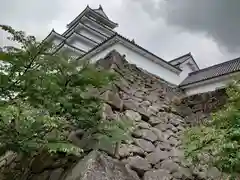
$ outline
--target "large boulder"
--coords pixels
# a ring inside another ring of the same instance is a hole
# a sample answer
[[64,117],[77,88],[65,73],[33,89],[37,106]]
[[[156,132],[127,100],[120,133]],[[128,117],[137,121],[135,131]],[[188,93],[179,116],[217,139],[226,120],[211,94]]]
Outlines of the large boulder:
[[106,120],[111,120],[115,118],[113,111],[110,105],[106,104],[103,104],[102,114],[102,118]]
[[31,180],[48,180],[49,178],[49,171],[45,171],[40,174],[33,175],[30,179]]
[[160,161],[161,161],[165,160],[169,158],[171,154],[167,151],[163,151],[157,148],[155,148],[157,149],[153,152],[147,155],[146,158],[148,162],[154,165],[155,164],[159,162]]
[[122,110],[123,106],[123,102],[122,102],[121,98],[120,98],[118,93],[108,90],[102,95],[104,100],[115,109]]
[[145,172],[149,170],[150,170],[151,166],[149,162],[143,158],[139,156],[136,156],[128,158],[128,163],[132,169],[136,171],[138,174],[143,175],[144,173]]
[[144,178],[142,179],[147,180],[171,180],[172,178],[172,177],[169,172],[165,170],[159,169],[160,170],[155,170],[149,171],[144,174]]
[[151,152],[155,150],[155,146],[149,141],[142,139],[134,139],[135,144],[141,148],[146,152]]
[[135,122],[141,121],[141,115],[139,113],[132,110],[126,110],[125,112],[125,116],[129,119],[133,121],[137,121]]
[[173,161],[169,159],[167,159],[159,163],[155,166],[157,169],[163,169],[167,170],[172,173],[179,171],[180,166],[176,163]]
[[142,150],[140,147],[130,144],[131,145],[125,144],[121,144],[120,148],[119,149],[119,156],[122,157],[127,157],[133,154],[141,155],[145,155],[144,154],[143,148]]
[[64,169],[60,168],[55,170],[50,174],[49,180],[59,180],[61,177],[64,171]]
[[151,130],[144,129],[140,129],[142,130],[137,130],[133,132],[133,136],[137,138],[140,138],[153,142],[159,139],[158,138]]
[[123,103],[124,109],[129,110],[131,110],[137,112],[139,108],[139,104],[133,100],[131,99],[127,99],[129,100],[124,100]]
[[33,173],[38,173],[42,172],[46,169],[49,169],[52,165],[53,163],[54,165],[54,160],[50,155],[49,153],[45,152],[41,153],[43,154],[38,154],[31,162],[30,167],[32,168],[30,168]]
[[97,151],[93,151],[83,159],[78,162],[67,174],[64,180],[97,180],[139,180],[133,172],[129,171],[129,169],[121,162],[113,159],[108,156]]
[[148,123],[143,121],[138,122],[136,123],[136,127],[138,127],[140,129],[150,129],[151,127],[152,126]]

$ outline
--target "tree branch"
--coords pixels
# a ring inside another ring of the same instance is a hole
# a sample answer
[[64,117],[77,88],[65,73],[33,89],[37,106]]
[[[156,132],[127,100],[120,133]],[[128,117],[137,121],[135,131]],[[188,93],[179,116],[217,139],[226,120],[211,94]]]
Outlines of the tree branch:
[[44,49],[41,47],[37,53],[33,57],[30,62],[25,68],[24,73],[23,71],[22,75],[19,76],[18,79],[11,84],[6,88],[3,90],[2,89],[2,93],[6,92],[8,90],[12,87],[16,85],[20,81],[21,77],[23,77],[31,67],[35,60],[42,51]]

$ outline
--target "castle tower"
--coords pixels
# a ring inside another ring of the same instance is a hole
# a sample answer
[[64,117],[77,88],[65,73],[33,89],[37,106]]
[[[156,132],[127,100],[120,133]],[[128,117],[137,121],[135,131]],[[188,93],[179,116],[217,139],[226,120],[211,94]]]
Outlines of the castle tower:
[[65,51],[71,55],[78,56],[82,56],[100,43],[107,39],[115,34],[114,28],[118,27],[118,24],[109,19],[100,4],[98,9],[93,9],[88,6],[74,19],[69,23],[67,25],[67,29],[62,35],[53,30],[51,32],[46,39],[52,42],[56,45],[58,45],[57,50]]

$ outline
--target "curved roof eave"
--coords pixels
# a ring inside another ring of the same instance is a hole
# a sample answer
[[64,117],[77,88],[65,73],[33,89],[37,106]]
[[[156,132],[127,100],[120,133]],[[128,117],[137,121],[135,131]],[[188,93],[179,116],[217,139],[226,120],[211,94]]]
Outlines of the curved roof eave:
[[[156,55],[147,50],[139,45],[137,45],[137,44],[122,36],[116,33],[115,34],[104,41],[96,46],[92,49],[86,53],[86,54],[79,58],[78,59],[84,58],[85,57],[89,55],[95,51],[99,48],[104,45],[106,45],[112,40],[115,38],[117,39],[117,38],[122,41],[124,41],[131,44],[132,45],[133,45],[139,49],[139,50],[143,51],[159,61],[160,62],[155,62],[158,63],[164,66],[172,71],[177,72],[175,73],[180,73],[182,70],[170,64],[162,59]],[[116,40],[115,44],[117,42]]]

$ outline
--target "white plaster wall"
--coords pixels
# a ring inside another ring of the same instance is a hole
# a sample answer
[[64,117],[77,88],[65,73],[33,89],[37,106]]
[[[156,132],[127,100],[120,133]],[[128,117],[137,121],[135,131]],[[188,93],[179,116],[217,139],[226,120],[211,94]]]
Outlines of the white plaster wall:
[[59,51],[62,51],[68,55],[69,56],[74,56],[78,57],[82,54],[80,53],[79,52],[69,48],[70,47],[65,46]]
[[56,46],[60,44],[63,40],[59,38],[55,37],[54,38],[52,41],[52,43]]
[[126,55],[126,59],[129,63],[137,65],[137,67],[139,67],[146,70],[151,73],[156,75],[165,80],[173,84],[179,84],[180,80],[179,76],[175,73],[165,68],[160,65],[153,62],[149,59],[126,47],[122,44],[118,43],[100,52],[93,57],[91,59],[92,62],[95,62],[101,58],[103,58],[110,52],[115,49],[116,50],[121,54],[123,55],[124,54]]
[[79,38],[75,38],[73,39],[69,41],[68,40],[68,44],[70,44],[70,45],[82,50],[84,50],[86,52],[93,48],[94,46],[93,44],[88,42],[89,41],[80,40]]
[[208,92],[215,91],[217,89],[225,88],[231,81],[239,77],[240,73],[240,72],[236,72],[229,75],[222,76],[206,81],[200,82],[197,84],[188,86],[190,87],[184,87],[186,95],[190,96],[191,95],[203,93]]
[[205,84],[203,84],[193,87],[186,88],[185,91],[186,95],[189,96],[196,94],[200,94],[202,93],[214,91],[218,89],[220,89],[226,87],[226,85],[231,81],[229,80],[220,80],[213,82],[209,82]]
[[188,61],[184,62],[184,63],[179,66],[181,67],[179,67],[182,71],[180,74],[180,82],[181,82],[187,77],[189,73],[193,72],[193,71],[189,65],[187,63],[190,61]]
[[105,40],[105,38],[99,35],[99,36],[95,34],[94,34],[91,32],[83,28],[80,29],[76,31],[78,32],[78,33],[83,35],[97,42],[98,43],[103,42],[101,41]]
[[58,45],[62,43],[64,40],[65,39],[62,39],[56,36],[52,36],[48,39],[47,40],[48,42],[52,44],[54,48],[53,48],[48,51],[53,53],[56,49],[57,47],[58,49]]

